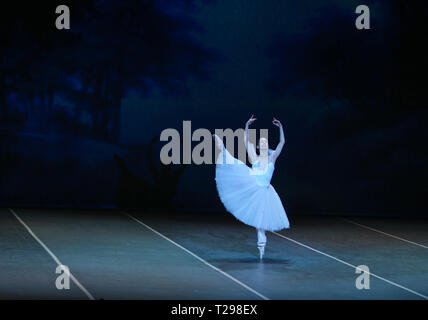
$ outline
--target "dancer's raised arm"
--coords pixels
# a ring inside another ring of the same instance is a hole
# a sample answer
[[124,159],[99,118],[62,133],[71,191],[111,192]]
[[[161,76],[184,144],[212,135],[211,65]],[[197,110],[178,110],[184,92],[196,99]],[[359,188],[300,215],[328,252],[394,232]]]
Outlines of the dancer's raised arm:
[[253,122],[257,120],[257,119],[253,117],[253,114],[250,119],[246,122],[245,131],[245,144],[248,155],[251,163],[252,163],[256,162],[257,158],[257,154],[255,149],[254,144],[250,143],[248,140],[248,131],[249,127]]
[[273,161],[276,161],[277,158],[281,152],[285,143],[285,137],[283,129],[283,127],[280,121],[274,118],[272,123],[280,128],[280,141],[273,153]]

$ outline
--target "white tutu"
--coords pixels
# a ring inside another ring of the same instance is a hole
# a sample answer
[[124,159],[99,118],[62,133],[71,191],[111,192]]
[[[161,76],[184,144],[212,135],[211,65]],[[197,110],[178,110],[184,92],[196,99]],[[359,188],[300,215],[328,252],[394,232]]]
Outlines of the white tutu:
[[226,209],[242,222],[255,228],[273,231],[277,231],[285,228],[289,228],[289,222],[281,201],[278,195],[270,182],[274,169],[274,165],[270,158],[267,168],[264,170],[260,170],[258,161],[250,168],[240,160],[233,158],[221,142],[223,147],[217,158],[216,165],[216,186],[221,200]]

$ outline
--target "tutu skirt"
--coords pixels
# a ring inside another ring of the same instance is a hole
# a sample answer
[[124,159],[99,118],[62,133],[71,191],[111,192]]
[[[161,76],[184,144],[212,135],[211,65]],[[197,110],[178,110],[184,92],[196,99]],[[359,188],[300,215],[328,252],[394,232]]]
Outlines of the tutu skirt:
[[215,179],[218,193],[221,200],[227,211],[231,213],[235,218],[248,225],[260,229],[272,231],[277,231],[285,228],[289,228],[289,222],[285,211],[281,201],[273,186],[269,184],[271,176],[268,178],[268,182],[264,184],[260,182],[259,176],[252,172],[253,168],[249,168],[246,164],[235,158],[223,147],[223,151],[218,155],[216,165],[216,175]]

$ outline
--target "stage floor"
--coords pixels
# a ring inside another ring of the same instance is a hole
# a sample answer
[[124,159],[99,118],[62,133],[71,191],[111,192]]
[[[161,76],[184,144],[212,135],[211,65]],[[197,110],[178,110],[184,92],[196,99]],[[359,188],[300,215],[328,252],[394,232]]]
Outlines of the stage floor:
[[[291,229],[267,234],[268,240],[264,261],[259,261],[255,230],[242,224],[227,213],[176,214],[85,210],[4,209],[0,209],[0,299],[428,299],[428,219],[418,219],[320,216],[290,216]],[[57,264],[67,265],[72,275],[69,290],[56,288]],[[356,280],[361,274],[356,274],[356,266],[366,265],[370,272],[370,289],[357,289]]]

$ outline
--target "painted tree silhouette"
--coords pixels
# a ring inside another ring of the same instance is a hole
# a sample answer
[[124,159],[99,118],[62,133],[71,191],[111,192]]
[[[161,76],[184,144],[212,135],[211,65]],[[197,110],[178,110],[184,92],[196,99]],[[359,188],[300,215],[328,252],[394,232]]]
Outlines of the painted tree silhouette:
[[134,154],[138,161],[143,161],[147,166],[148,175],[142,176],[137,176],[133,168],[129,166],[123,158],[116,154],[113,155],[120,172],[119,180],[116,192],[117,198],[117,205],[122,208],[162,208],[170,210],[174,209],[174,205],[173,201],[177,191],[178,184],[185,169],[185,165],[164,165],[160,163],[155,155],[158,154],[155,145],[159,137],[154,137],[149,143],[141,147],[141,151]]
[[[10,118],[19,112],[16,105],[22,105],[25,109],[21,110],[27,118],[38,112],[44,111],[51,112],[54,94],[69,90],[66,77],[69,73],[71,66],[67,66],[64,59],[77,43],[76,34],[71,32],[62,33],[54,27],[55,19],[55,9],[58,4],[56,1],[49,0],[38,3],[30,2],[24,4],[11,1],[5,1],[0,4],[0,36],[2,40],[0,44],[0,53],[2,57],[0,61],[0,120],[4,122],[16,121],[16,117]],[[82,3],[73,0],[65,2],[73,8],[73,18],[77,23],[84,18],[86,11],[91,9],[95,1],[89,0]]]
[[[83,109],[91,115],[93,136],[117,142],[120,134],[120,115],[121,101],[128,90],[135,89],[141,94],[149,94],[155,87],[169,94],[176,93],[185,88],[183,84],[187,78],[203,78],[207,76],[207,64],[215,59],[215,55],[209,50],[201,45],[195,36],[199,29],[185,9],[190,9],[192,1],[187,1],[182,4],[162,1],[146,0],[110,1],[65,1],[71,12],[71,29],[64,31],[56,30],[54,26],[56,2],[48,0],[40,4],[28,4],[22,16],[18,3],[2,8],[1,35],[4,41],[0,48],[4,58],[0,66],[0,81],[3,85],[0,94],[0,101],[6,106],[12,95],[15,102],[25,106],[25,114],[30,118],[34,110],[40,106],[48,112],[52,109],[54,97],[58,96],[74,105],[74,117],[78,119]],[[7,120],[11,106],[3,110],[3,120]]]
[[157,207],[162,207],[171,209],[174,207],[173,202],[179,182],[186,167],[184,164],[174,165],[166,165],[154,160],[160,158],[154,157],[155,147],[155,143],[159,140],[155,136],[148,145],[146,156],[149,169],[153,179],[153,198]]

